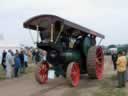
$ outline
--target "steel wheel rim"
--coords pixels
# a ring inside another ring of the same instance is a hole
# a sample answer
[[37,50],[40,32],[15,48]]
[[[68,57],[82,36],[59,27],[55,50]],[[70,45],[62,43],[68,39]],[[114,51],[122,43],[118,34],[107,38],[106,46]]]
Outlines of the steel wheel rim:
[[96,73],[97,79],[101,80],[102,78],[103,71],[104,67],[104,58],[103,51],[101,47],[97,47],[96,52]]
[[80,78],[80,68],[78,63],[74,63],[71,69],[71,73],[72,85],[75,86],[73,87],[78,86]]
[[48,78],[48,63],[42,63],[39,67],[38,74],[41,81],[39,81],[43,84],[47,82]]

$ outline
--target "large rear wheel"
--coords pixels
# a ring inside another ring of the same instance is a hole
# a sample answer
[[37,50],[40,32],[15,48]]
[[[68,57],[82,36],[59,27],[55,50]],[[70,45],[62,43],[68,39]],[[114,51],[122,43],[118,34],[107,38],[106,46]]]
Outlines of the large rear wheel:
[[103,79],[102,78],[104,66],[104,57],[102,48],[98,46],[99,47],[94,47],[96,46],[92,47],[91,47],[88,52],[87,61],[87,68],[88,74],[90,78],[97,78],[99,80]]
[[70,62],[72,63],[68,64],[66,76],[67,77],[67,81],[74,87],[78,86],[80,79],[80,68],[79,63],[74,62]]
[[47,62],[41,62],[41,63],[37,65],[37,68],[35,73],[35,77],[38,83],[43,84],[47,82],[48,78],[48,72],[49,66]]

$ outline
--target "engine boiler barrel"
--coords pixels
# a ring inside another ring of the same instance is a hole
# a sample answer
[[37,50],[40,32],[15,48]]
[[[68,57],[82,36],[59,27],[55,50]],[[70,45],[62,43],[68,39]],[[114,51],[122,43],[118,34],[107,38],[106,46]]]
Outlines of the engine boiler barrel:
[[78,51],[73,50],[69,50],[64,52],[63,51],[62,55],[61,55],[64,60],[62,60],[66,63],[73,61],[79,61],[80,59],[80,52]]

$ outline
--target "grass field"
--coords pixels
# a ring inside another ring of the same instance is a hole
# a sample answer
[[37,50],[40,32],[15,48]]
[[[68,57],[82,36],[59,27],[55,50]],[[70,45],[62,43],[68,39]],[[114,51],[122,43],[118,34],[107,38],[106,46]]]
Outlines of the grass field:
[[0,80],[2,80],[7,79],[5,77],[5,73],[1,65],[0,66]]
[[[99,86],[99,89],[94,93],[94,96],[128,96],[127,94],[127,91],[126,88],[116,88],[116,84],[115,83],[116,82],[116,78],[114,79],[114,77],[112,76],[110,78],[107,79],[106,77],[106,80],[102,80],[102,82],[99,84],[100,86]],[[114,84],[115,84],[115,85]]]

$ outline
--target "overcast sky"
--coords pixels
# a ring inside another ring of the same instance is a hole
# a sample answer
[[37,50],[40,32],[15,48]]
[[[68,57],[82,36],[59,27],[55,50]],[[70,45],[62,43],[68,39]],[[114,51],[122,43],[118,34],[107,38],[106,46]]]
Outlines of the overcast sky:
[[114,43],[117,44],[121,44],[128,43],[128,0],[0,0],[0,34],[3,34],[4,40],[7,41],[17,42],[27,44],[32,44],[32,41],[29,34],[28,30],[23,28],[23,22],[30,18],[31,17],[42,14],[53,14],[57,15],[74,22],[94,30],[105,35],[105,40],[101,43],[105,45],[106,45]]

